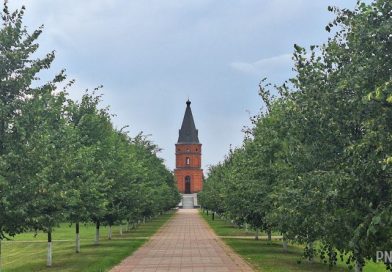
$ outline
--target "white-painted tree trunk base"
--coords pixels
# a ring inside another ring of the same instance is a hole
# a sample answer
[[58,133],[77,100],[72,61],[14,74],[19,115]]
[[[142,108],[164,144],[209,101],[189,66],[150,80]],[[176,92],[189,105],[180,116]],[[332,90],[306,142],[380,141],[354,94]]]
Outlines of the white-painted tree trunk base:
[[96,229],[95,242],[96,245],[100,244],[99,243],[99,229]]
[[80,235],[78,232],[76,235],[76,249],[75,247],[76,253],[78,253],[80,252]]
[[47,265],[48,267],[52,266],[52,242],[48,242],[47,260]]
[[283,240],[283,251],[286,252],[288,251],[288,242],[285,240]]

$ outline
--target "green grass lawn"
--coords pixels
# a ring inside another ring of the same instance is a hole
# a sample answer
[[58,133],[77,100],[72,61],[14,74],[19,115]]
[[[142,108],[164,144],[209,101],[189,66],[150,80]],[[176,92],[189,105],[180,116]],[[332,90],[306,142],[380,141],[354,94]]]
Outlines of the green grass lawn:
[[[228,238],[223,238],[224,242],[251,264],[259,271],[268,272],[308,272],[325,271],[338,272],[349,271],[346,265],[340,264],[332,269],[329,269],[328,265],[321,263],[317,258],[314,262],[310,263],[306,260],[300,260],[303,252],[301,247],[297,245],[290,245],[287,253],[283,252],[281,241],[274,241],[270,242],[263,240]],[[223,220],[216,216],[213,222],[212,218],[204,213],[199,213],[208,223],[218,236],[243,236],[244,231]],[[383,264],[369,263],[365,267],[364,272],[385,272],[385,268]]]
[[100,245],[94,245],[95,233],[95,226],[92,224],[80,225],[81,249],[80,253],[75,253],[75,227],[68,224],[63,224],[58,228],[53,231],[53,267],[46,267],[47,235],[43,233],[39,233],[35,238],[33,233],[26,233],[18,235],[11,241],[2,241],[2,272],[58,271],[69,272],[84,271],[89,272],[106,271],[134,252],[138,248],[166,222],[173,216],[174,212],[170,212],[152,220],[140,225],[126,233],[124,225],[122,237],[120,234],[120,226],[113,226],[113,240],[107,240],[108,228],[101,225],[100,236]]
[[211,211],[208,216],[207,214],[200,211],[200,214],[209,222],[214,222],[214,224],[210,224],[210,225],[214,230],[217,234],[219,236],[255,236],[255,231],[251,229],[246,230],[242,228],[237,227],[221,219],[217,216],[215,216],[216,221],[212,221],[212,216]]

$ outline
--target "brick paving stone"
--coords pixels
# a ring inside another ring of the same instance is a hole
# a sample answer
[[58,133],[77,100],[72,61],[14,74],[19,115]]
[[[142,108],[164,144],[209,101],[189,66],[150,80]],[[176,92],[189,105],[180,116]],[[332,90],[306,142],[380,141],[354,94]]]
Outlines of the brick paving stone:
[[201,217],[196,209],[184,209],[178,211],[174,217],[167,223],[144,245],[140,248],[132,255],[123,260],[120,264],[114,267],[110,272],[156,272],[160,271],[181,272],[248,272],[253,271],[249,265],[220,240]]

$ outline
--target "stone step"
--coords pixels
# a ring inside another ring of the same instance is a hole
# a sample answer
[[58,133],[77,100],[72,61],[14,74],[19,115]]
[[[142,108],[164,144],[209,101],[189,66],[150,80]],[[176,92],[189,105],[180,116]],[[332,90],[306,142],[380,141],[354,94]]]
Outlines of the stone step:
[[185,209],[193,209],[194,207],[194,197],[192,196],[186,196],[184,195],[182,199],[182,208]]

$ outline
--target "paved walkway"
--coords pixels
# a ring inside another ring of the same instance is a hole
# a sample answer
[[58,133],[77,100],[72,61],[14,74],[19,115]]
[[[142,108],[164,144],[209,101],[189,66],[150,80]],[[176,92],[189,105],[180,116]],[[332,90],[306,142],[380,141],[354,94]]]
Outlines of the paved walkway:
[[197,210],[193,209],[178,210],[176,215],[166,224],[151,238],[149,242],[137,250],[134,254],[127,258],[120,264],[112,269],[111,272],[126,272],[179,271],[183,272],[187,271],[221,272],[227,272],[254,271],[243,260],[221,241],[199,215]]

